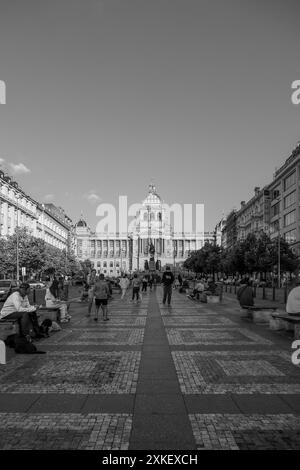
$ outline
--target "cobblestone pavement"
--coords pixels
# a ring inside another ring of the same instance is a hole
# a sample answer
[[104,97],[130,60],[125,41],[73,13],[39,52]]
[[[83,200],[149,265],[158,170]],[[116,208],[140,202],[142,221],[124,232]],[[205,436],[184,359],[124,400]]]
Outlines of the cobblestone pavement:
[[7,365],[0,365],[0,449],[84,449],[107,450],[146,449],[300,449],[300,369],[291,362],[291,348],[292,338],[289,332],[270,331],[266,325],[256,325],[240,318],[238,306],[234,300],[225,298],[223,304],[203,304],[192,301],[174,291],[171,307],[163,306],[161,301],[162,293],[159,287],[156,292],[147,293],[137,305],[130,301],[130,292],[123,301],[117,292],[109,305],[109,321],[94,322],[93,316],[87,317],[87,303],[74,303],[71,308],[72,320],[59,331],[36,343],[38,348],[48,352],[44,355],[16,355],[11,349],[7,350]]

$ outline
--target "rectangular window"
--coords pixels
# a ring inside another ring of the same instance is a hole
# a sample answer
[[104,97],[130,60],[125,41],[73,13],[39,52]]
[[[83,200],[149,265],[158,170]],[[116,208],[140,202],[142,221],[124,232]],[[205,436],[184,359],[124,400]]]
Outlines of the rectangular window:
[[284,184],[284,190],[286,190],[296,183],[296,171],[293,172],[293,173],[286,178],[285,177]]
[[296,216],[295,218],[296,212],[295,210],[294,210],[290,212],[284,216],[284,225],[285,227],[295,222]]
[[296,191],[294,191],[292,192],[284,198],[284,208],[288,208],[290,206],[295,203],[296,199]]
[[289,231],[284,234],[285,241],[288,243],[292,243],[296,242],[296,229],[292,229],[294,230]]
[[279,214],[280,205],[279,201],[278,203],[271,207],[271,217],[273,217]]

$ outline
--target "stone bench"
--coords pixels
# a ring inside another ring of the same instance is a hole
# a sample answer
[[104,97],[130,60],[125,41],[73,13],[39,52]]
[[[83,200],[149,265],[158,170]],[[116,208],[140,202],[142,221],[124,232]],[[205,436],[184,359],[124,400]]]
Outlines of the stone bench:
[[0,320],[0,340],[4,340],[10,335],[15,334],[19,334],[19,323],[17,319],[5,319],[5,318]]
[[294,331],[294,338],[299,340],[300,336],[300,316],[292,315],[283,313],[279,314],[276,313],[271,315],[271,317],[269,325],[271,330],[280,330],[284,329],[287,331]]
[[242,308],[242,312],[247,311],[247,313],[245,317],[251,320],[255,323],[267,323],[271,320],[272,314],[277,311],[277,307],[271,306],[243,306]]

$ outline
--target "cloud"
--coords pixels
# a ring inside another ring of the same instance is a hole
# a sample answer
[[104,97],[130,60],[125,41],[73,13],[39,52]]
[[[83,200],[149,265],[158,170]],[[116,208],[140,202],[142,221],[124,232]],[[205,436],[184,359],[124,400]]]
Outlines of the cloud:
[[94,204],[101,201],[102,200],[100,196],[94,190],[90,190],[88,193],[84,194],[84,198],[88,200],[91,204]]
[[26,167],[23,163],[16,164],[10,163],[10,167],[13,173],[16,174],[26,174],[31,172],[31,170]]
[[4,163],[5,161],[5,159],[0,157],[0,165]]
[[51,202],[55,199],[55,195],[53,194],[47,194],[43,197],[43,201],[46,202]]

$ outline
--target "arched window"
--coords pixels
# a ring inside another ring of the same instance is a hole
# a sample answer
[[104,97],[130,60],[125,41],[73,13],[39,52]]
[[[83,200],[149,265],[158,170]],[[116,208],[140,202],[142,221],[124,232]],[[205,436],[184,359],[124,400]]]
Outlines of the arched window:
[[105,267],[107,267],[107,262],[105,260],[103,263],[103,267],[107,268]]
[[145,211],[144,215],[143,219],[144,217],[144,221],[147,221],[148,219],[148,213],[146,212]]
[[161,212],[158,212],[157,216],[157,220],[160,221],[162,220],[162,216]]
[[155,215],[152,211],[150,215],[150,220],[153,221],[151,220],[155,220]]
[[113,262],[110,262],[110,267],[113,267]]

